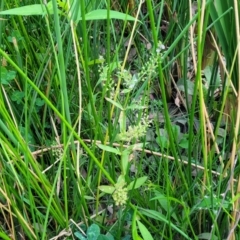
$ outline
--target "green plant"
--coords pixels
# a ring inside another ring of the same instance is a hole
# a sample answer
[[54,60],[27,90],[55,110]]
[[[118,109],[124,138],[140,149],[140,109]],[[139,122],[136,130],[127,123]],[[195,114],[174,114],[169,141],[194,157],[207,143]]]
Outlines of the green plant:
[[0,236],[4,239],[55,239],[59,238],[76,239],[232,239],[239,239],[239,128],[239,69],[239,4],[237,0],[225,1],[186,1],[182,0],[146,1],[138,0],[134,1],[56,0],[47,1],[37,0],[12,1],[2,0],[0,4],[0,81],[1,85],[0,98]]
[[107,235],[100,234],[100,229],[98,225],[94,224],[92,224],[87,230],[85,237],[80,231],[75,232],[74,235],[78,238],[76,239],[85,240],[114,240],[114,238],[109,234],[105,234]]

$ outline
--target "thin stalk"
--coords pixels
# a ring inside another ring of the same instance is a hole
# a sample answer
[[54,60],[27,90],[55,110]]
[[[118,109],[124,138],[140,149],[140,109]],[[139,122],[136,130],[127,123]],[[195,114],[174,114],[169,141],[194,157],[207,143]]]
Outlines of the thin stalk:
[[[109,97],[109,91],[107,92],[107,89],[109,85],[110,81],[110,75],[112,70],[110,68],[110,54],[111,50],[110,35],[110,22],[111,24],[110,15],[110,7],[111,3],[110,0],[107,0],[107,43],[106,41],[107,47],[107,54],[106,54],[108,69],[107,75],[107,79],[106,83],[104,87],[101,101],[100,105],[100,109],[103,110],[104,99],[106,94],[107,93],[107,97]],[[112,127],[111,120],[112,122],[111,110],[111,106],[109,102],[108,101],[107,106],[108,112],[107,110],[108,116],[108,127],[106,135],[105,133],[104,144],[105,144],[109,137],[109,135],[108,134],[112,132]],[[100,192],[99,188],[98,188],[96,198],[96,211],[98,215],[99,200],[100,198]],[[103,150],[101,158],[101,165],[104,166],[104,160],[106,156],[106,152]],[[98,175],[98,186],[100,185],[100,180],[101,182],[102,175],[101,170]]]
[[[240,220],[238,216],[239,215],[239,204],[240,206],[239,199],[235,197],[240,191],[240,175],[238,178],[238,182],[236,191],[236,195],[234,189],[234,181],[233,183],[234,176],[232,173],[230,177],[232,198],[237,200],[234,201],[232,215],[231,228],[230,233],[227,239],[231,240],[235,240],[235,236],[234,231]],[[231,162],[231,172],[233,172],[235,167],[235,160],[236,156],[237,146],[239,139],[239,134],[240,114],[240,85],[238,82],[238,88],[237,109],[237,114],[236,118],[233,144],[231,154],[230,160]],[[236,30],[237,49],[236,48],[237,54],[237,70],[238,68],[237,76],[240,76],[240,42],[239,17],[239,11],[240,9],[238,0],[234,0],[234,5],[235,23],[236,27],[235,32]],[[237,214],[238,211],[238,215]]]
[[[178,172],[183,183],[184,188],[188,193],[188,186],[179,163],[178,164],[177,158],[178,160],[178,156],[174,140],[173,132],[172,131],[171,122],[168,110],[167,99],[164,80],[163,71],[162,67],[161,62],[159,62],[158,67],[159,80],[161,90],[163,105],[164,114],[166,127],[168,132],[170,145],[171,150],[176,161],[175,161],[178,171]],[[155,25],[155,23],[152,11],[153,11],[152,5],[150,0],[147,0],[147,6],[149,14],[150,19],[150,23],[153,35],[154,44],[154,48],[157,49],[158,43]]]
[[198,5],[199,13],[198,24],[198,37],[199,35],[198,42],[198,52],[197,71],[197,75],[196,84],[198,88],[199,93],[199,97],[200,113],[199,112],[200,118],[200,124],[202,147],[203,156],[204,168],[205,168],[204,173],[203,185],[205,186],[205,185],[207,181],[207,186],[209,186],[208,165],[207,148],[208,150],[207,141],[207,131],[205,117],[206,119],[205,112],[205,106],[203,90],[201,74],[202,59],[202,55],[204,46],[204,41],[206,33],[207,32],[203,32],[204,22],[204,18],[206,18],[205,13],[206,1],[204,0],[203,1],[202,3]]
[[[69,104],[66,80],[65,65],[63,50],[63,45],[62,41],[60,23],[58,9],[57,2],[56,0],[52,0],[53,9],[54,15],[54,24],[56,36],[58,52],[58,57],[55,61],[59,63],[58,74],[60,85],[61,92],[60,93],[62,106],[62,112],[63,116],[66,116],[66,119],[69,123],[71,126],[71,121]],[[65,154],[64,156],[64,162],[63,166],[64,170],[63,171],[64,177],[63,182],[64,180],[64,197],[65,207],[66,227],[68,223],[68,202],[67,171],[67,160]],[[65,122],[62,122],[62,128],[63,140],[64,146],[66,146],[67,140],[67,135],[68,133]],[[75,144],[74,146],[73,141],[72,139],[71,145],[74,152],[75,152]]]
[[[76,31],[73,20],[72,19],[70,23],[73,42],[74,48],[75,58],[77,73],[79,93],[79,121],[77,121],[78,123],[78,134],[80,137],[81,133],[81,129],[82,111],[82,91],[81,76],[81,72],[78,58],[79,60],[78,54],[79,44]],[[78,182],[77,187],[78,185],[78,190],[80,195],[84,196],[82,182],[80,174],[80,159],[81,155],[80,150],[80,144],[78,141],[77,146],[77,156],[75,160],[74,167],[76,174]],[[85,210],[86,209],[82,206],[81,205],[83,215],[85,220],[85,222],[87,222]],[[86,206],[87,205],[84,197],[82,197],[82,201],[84,206]],[[69,4],[70,4],[69,0],[68,3]]]
[[[62,164],[63,166],[65,161],[66,162],[65,157],[67,153],[67,148],[65,148],[60,160],[60,161],[56,175],[54,181],[52,189],[50,195],[47,207],[46,215],[44,224],[43,229],[46,231],[43,231],[41,239],[43,240],[46,239],[47,227],[47,225],[49,220],[48,216],[49,217],[51,206],[53,199],[54,194],[55,194],[57,182],[60,176],[62,168]],[[69,137],[67,144],[67,146],[69,142],[71,142],[72,137],[72,133]],[[68,223],[66,218],[66,228],[68,227],[69,221]]]
[[[81,23],[83,35],[83,49],[84,65],[85,75],[86,79],[88,92],[90,104],[93,115],[95,121],[95,125],[99,126],[98,125],[98,118],[96,109],[94,104],[93,93],[91,85],[91,83],[89,71],[89,67],[87,63],[89,61],[88,46],[88,41],[89,43],[88,36],[88,30],[87,30],[85,14],[86,14],[85,9],[85,1],[80,1],[81,11],[81,16],[82,18]],[[96,135],[100,134],[100,138],[102,138],[102,135],[100,130],[97,134],[95,131]],[[100,128],[96,128],[99,130],[101,129]]]
[[[203,101],[203,95],[202,88],[201,81],[201,66],[202,52],[202,48],[204,43],[202,42],[204,38],[202,38],[203,23],[199,22],[201,21],[203,16],[200,15],[201,11],[203,11],[204,8],[200,6],[199,7],[200,3],[198,1],[198,13],[194,16],[196,17],[197,15],[198,19],[198,25],[199,23],[197,40],[198,42],[198,48],[197,52],[198,56],[197,73],[196,79],[194,85],[194,89],[190,111],[189,122],[189,135],[188,156],[188,178],[191,179],[191,175],[192,151],[192,144],[194,136],[193,130],[194,128],[194,117],[196,109],[196,104],[198,95],[198,91],[201,95],[202,96],[199,96],[200,101]],[[204,127],[201,131],[203,130],[202,140],[203,142],[205,138],[204,135],[204,130],[206,133],[206,130],[205,121],[203,117],[204,115],[200,114],[201,122],[201,127]],[[203,102],[199,103],[201,104],[202,111],[199,111],[203,113]],[[207,7],[206,6],[209,2],[204,1],[204,7]],[[205,148],[205,144],[204,143],[203,148]],[[194,17],[193,20],[195,19]]]
[[[38,221],[36,220],[35,211],[36,207],[34,199],[32,194],[31,187],[31,181],[30,172],[27,168],[26,175],[27,189],[29,190],[27,190],[30,206],[30,210],[33,221],[33,225],[35,229],[37,227],[37,223]],[[27,99],[28,93],[28,85],[26,81],[25,83],[24,91],[25,93],[25,102],[24,106],[25,124],[25,141],[28,142],[28,128],[29,124],[28,117],[28,97]],[[24,152],[24,157],[26,164],[28,168],[29,164],[28,158],[27,154],[28,150],[27,148]],[[37,230],[36,236],[39,237],[38,235],[38,231]]]

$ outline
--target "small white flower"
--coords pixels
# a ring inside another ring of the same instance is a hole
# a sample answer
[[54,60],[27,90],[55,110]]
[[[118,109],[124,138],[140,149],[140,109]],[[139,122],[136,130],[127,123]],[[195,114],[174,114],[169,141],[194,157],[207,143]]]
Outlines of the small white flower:
[[123,188],[123,186],[118,186],[114,192],[112,196],[114,200],[116,205],[118,206],[122,206],[122,205],[126,204],[127,199],[127,195],[128,191],[127,188]]

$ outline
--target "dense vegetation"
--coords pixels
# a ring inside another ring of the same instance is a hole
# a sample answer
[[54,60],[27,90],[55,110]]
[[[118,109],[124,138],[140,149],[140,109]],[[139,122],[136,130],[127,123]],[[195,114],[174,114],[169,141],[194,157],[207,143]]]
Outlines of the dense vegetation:
[[227,240],[240,239],[240,199],[239,127],[240,119],[240,45],[240,4],[238,0],[214,0],[196,2],[181,0],[145,1],[139,0],[101,1],[53,0],[48,2],[40,0],[1,0],[0,5],[0,57],[1,61],[0,76],[1,85],[0,98],[0,239],[135,239],[194,239]]

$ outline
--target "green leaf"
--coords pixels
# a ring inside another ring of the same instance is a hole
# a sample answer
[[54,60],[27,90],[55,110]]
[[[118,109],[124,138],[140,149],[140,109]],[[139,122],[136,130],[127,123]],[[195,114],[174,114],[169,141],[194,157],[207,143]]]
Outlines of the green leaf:
[[[85,19],[88,20],[106,20],[107,18],[107,9],[99,9],[90,12],[85,15]],[[135,21],[135,18],[127,14],[112,10],[110,10],[110,14],[109,18],[111,19],[115,19],[131,21]],[[82,17],[80,17],[76,20],[82,20]]]
[[204,87],[205,85],[206,89],[209,89],[211,86],[211,91],[213,91],[213,92],[220,86],[221,82],[220,70],[218,68],[218,70],[215,77],[214,81],[214,85],[213,82],[211,85],[211,80],[213,73],[213,67],[208,65],[204,68],[203,72],[205,77],[206,84],[205,82]]
[[129,190],[136,189],[142,186],[146,181],[148,177],[146,176],[144,176],[139,178],[135,181],[133,181],[128,185],[127,189]]
[[124,176],[126,175],[129,163],[129,157],[130,153],[128,149],[126,150],[124,150],[121,155],[121,160],[122,172]]
[[0,237],[4,240],[10,240],[12,239],[8,237],[5,233],[1,232],[0,233]]
[[74,232],[74,234],[78,239],[83,240],[87,240],[87,238],[82,235],[82,232],[81,234],[78,230],[77,232]]
[[170,221],[169,220],[169,219],[158,211],[145,209],[141,208],[138,209],[140,209],[140,213],[144,215],[159,221],[163,222],[168,225],[172,228],[174,229],[180,234],[185,237],[185,239],[191,240],[191,238],[186,235],[187,234],[183,232],[183,231]]
[[122,238],[121,240],[132,240],[131,234],[130,236],[129,234],[123,237]]
[[108,194],[113,194],[114,190],[115,192],[115,187],[106,185],[102,185],[98,187],[100,191],[101,191]]
[[142,143],[137,143],[129,146],[128,149],[128,150],[133,151],[135,151],[137,149],[141,149],[145,146],[149,144],[146,142],[144,144]]
[[103,59],[97,58],[99,59],[95,59],[87,62],[88,66],[94,65],[97,64],[102,64],[106,61]]
[[210,233],[202,233],[197,236],[199,240],[200,239],[204,239],[208,240],[209,239],[214,240],[218,240],[218,237],[214,235],[213,235]]
[[121,155],[121,152],[116,148],[111,147],[106,145],[101,144],[97,144],[98,147],[103,150],[109,152],[114,153],[120,155]]
[[233,199],[232,197],[231,204],[232,204],[240,198],[240,193],[238,193]]
[[127,183],[125,181],[125,177],[122,173],[121,175],[118,176],[120,177],[118,177],[116,185],[119,186],[123,186]]
[[[47,11],[45,5],[41,4],[32,4],[34,5],[29,5],[21,7],[11,9],[3,11],[0,12],[0,15],[12,15],[27,16],[38,15],[42,15],[47,14]],[[53,14],[52,6],[52,2],[49,2],[47,5],[48,10],[50,14]]]
[[156,141],[158,145],[162,148],[167,148],[169,144],[169,141],[167,137],[163,136],[157,136]]
[[218,209],[220,207],[227,209],[229,209],[229,208],[231,205],[230,201],[223,199],[219,198],[216,196],[207,196],[205,195],[201,201],[201,202],[196,205],[195,208],[198,209]]
[[119,120],[120,132],[122,133],[126,132],[126,118],[127,120],[125,111],[121,111],[119,118],[118,122]]
[[[189,80],[185,80],[182,78],[180,79],[179,79],[177,83],[178,89],[186,94],[193,95],[194,91],[194,83]],[[184,84],[188,85],[187,86],[187,93],[185,93],[185,89]]]
[[74,20],[72,21],[77,22],[81,17],[81,12],[80,1],[78,0],[71,0],[70,2],[70,6],[69,8],[67,3],[66,5],[66,1],[58,1],[58,3],[62,11],[66,16],[67,14],[67,18],[70,20]]
[[20,104],[25,95],[25,93],[20,91],[15,91],[11,96],[11,100],[17,102],[17,104]]
[[[44,15],[48,13],[49,11],[49,14],[53,14],[53,10],[52,3],[53,2],[49,1],[46,7],[42,4],[34,4],[20,7],[7,10],[3,11],[0,12],[0,15],[12,15],[27,16],[40,15]],[[89,21],[90,20],[106,20],[107,18],[107,9],[97,9],[86,14],[85,16],[85,20]],[[127,14],[116,11],[110,10],[110,14],[109,18],[111,19],[115,19],[131,21],[137,20],[133,17]],[[74,1],[72,7],[71,5],[71,9],[75,9],[74,10],[71,15],[72,16],[67,16],[71,19],[77,22],[82,19],[79,8],[79,5],[75,5],[79,2],[75,1]],[[63,12],[59,10],[59,14]]]
[[136,105],[138,104],[133,104],[129,106],[125,109],[130,109],[139,110],[146,109],[146,106]]
[[[214,2],[210,3],[209,7],[209,11],[211,18],[214,23],[214,27],[219,38],[220,45],[223,49],[223,52],[225,56],[226,56],[229,49],[229,42],[231,41],[227,34],[228,30],[227,25],[227,20],[229,18],[225,15],[228,11],[232,12],[233,8],[225,5],[229,2],[227,0],[225,4],[225,1],[219,2],[221,1],[217,0]],[[232,13],[229,14],[232,15]],[[224,9],[221,8],[223,7]],[[219,20],[220,18],[220,22]]]
[[178,145],[180,145],[178,146],[184,149],[188,149],[189,143],[189,142],[187,138],[182,138],[184,139],[181,139]]
[[91,200],[95,200],[95,198],[91,196],[84,195],[84,199]]
[[142,240],[142,238],[138,235],[137,230],[136,224],[137,218],[136,210],[135,210],[133,215],[132,224],[132,236],[133,240]]
[[108,233],[105,235],[108,239],[109,240],[114,240],[114,238],[112,234]]
[[145,226],[146,225],[144,225],[138,220],[136,220],[140,231],[142,236],[144,240],[153,240],[153,238],[149,231],[148,230]]
[[5,84],[3,85],[10,84],[8,83],[16,77],[16,72],[14,71],[10,71],[5,68],[6,67],[1,66],[1,70],[0,74],[1,74],[0,76],[1,84]]
[[114,237],[110,234],[109,233],[105,235],[101,234],[99,235],[97,240],[114,240]]
[[98,240],[111,240],[109,239],[114,240],[114,238],[109,238],[108,236],[101,234],[100,234],[97,239]]
[[111,99],[106,97],[105,99],[111,103],[118,108],[122,110],[124,110],[121,104],[116,102],[115,101]]
[[169,198],[163,194],[157,191],[154,191],[156,196],[157,197],[155,197],[150,200],[158,200],[158,201],[161,206],[169,215],[170,216],[176,220],[178,223],[178,219],[175,212],[174,212],[172,207],[171,207]]
[[177,125],[173,124],[172,127],[172,131],[175,138],[177,139],[180,133],[180,127]]
[[88,228],[87,233],[87,239],[90,240],[97,240],[97,239],[100,234],[100,229],[98,225],[94,224],[93,224]]
[[44,100],[40,98],[36,98],[36,103],[35,101],[36,106],[41,107],[45,104],[45,101]]

